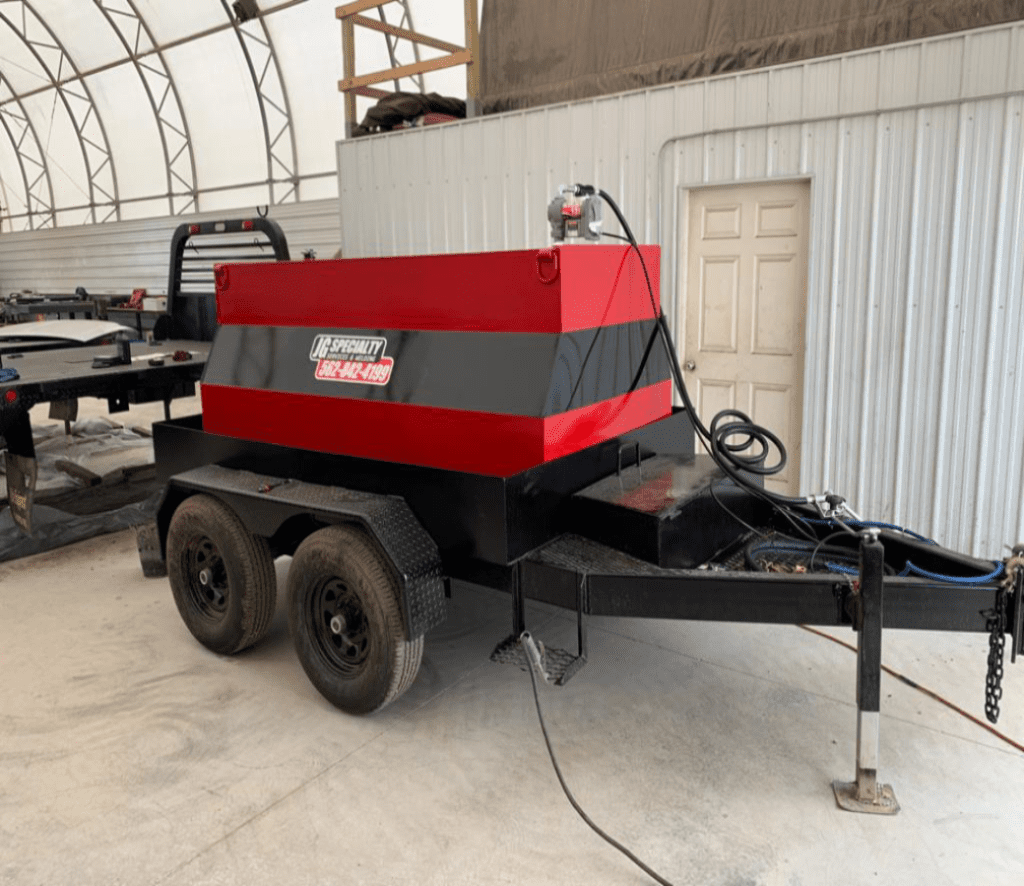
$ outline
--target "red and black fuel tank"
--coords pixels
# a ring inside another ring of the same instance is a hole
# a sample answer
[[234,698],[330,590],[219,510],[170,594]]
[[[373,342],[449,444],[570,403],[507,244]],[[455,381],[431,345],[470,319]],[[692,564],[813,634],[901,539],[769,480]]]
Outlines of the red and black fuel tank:
[[670,368],[662,348],[654,347],[635,388],[631,390],[653,331],[658,308],[659,248],[640,246],[654,290],[651,298],[637,253],[628,246],[578,246],[510,252],[221,266],[217,270],[218,331],[202,383],[204,428],[211,433],[316,451],[505,477],[604,441],[671,414]]

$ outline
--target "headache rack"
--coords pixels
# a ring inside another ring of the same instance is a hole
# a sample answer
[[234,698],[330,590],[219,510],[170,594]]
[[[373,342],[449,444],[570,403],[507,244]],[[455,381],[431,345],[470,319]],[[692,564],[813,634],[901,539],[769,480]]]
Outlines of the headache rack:
[[167,312],[172,322],[165,337],[211,341],[217,325],[215,271],[216,264],[241,262],[248,263],[288,261],[290,257],[286,237],[278,224],[267,217],[258,216],[250,219],[181,224],[176,230],[171,241]]

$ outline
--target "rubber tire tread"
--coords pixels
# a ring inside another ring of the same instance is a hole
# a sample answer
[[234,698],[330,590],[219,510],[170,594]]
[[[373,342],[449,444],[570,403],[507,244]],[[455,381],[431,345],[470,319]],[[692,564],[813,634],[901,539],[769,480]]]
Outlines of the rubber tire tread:
[[[235,654],[256,644],[268,633],[276,608],[277,589],[275,568],[267,539],[250,533],[235,512],[220,500],[208,494],[196,494],[184,500],[173,513],[166,543],[166,562],[175,603],[186,625],[197,640],[213,652],[225,655]],[[209,537],[219,548],[227,571],[232,600],[227,616],[217,630],[209,630],[210,624],[194,620],[183,582],[180,545],[197,532]]]
[[[321,694],[335,706],[350,714],[367,714],[379,711],[399,698],[414,682],[421,664],[424,645],[423,635],[408,641],[400,601],[400,588],[392,570],[363,530],[350,526],[329,526],[314,532],[303,541],[295,552],[288,576],[289,626],[299,659],[309,679]],[[355,590],[371,623],[371,655],[376,657],[355,680],[345,680],[324,667],[307,631],[306,618],[310,595],[324,576],[341,577]]]

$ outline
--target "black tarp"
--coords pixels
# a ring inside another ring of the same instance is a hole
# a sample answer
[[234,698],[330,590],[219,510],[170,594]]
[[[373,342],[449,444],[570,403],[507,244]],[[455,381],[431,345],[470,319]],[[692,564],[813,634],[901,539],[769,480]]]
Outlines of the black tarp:
[[466,115],[466,102],[461,99],[442,96],[435,93],[421,94],[415,93],[397,92],[380,100],[369,109],[360,125],[353,128],[352,136],[356,137],[383,131],[388,131],[402,123],[430,113],[444,114],[463,119]]
[[731,0],[486,0],[482,19],[481,48],[482,71],[481,100],[484,113],[548,104],[838,53],[1020,19],[1024,19],[1024,0]]
[[34,432],[37,463],[36,503],[32,509],[32,536],[25,536],[15,524],[7,504],[6,480],[2,472],[4,460],[0,457],[0,561],[11,560],[45,551],[98,535],[138,526],[154,519],[162,485],[157,483],[151,436],[143,429],[125,428],[105,418],[89,418],[73,423],[70,436],[59,425],[45,425]]

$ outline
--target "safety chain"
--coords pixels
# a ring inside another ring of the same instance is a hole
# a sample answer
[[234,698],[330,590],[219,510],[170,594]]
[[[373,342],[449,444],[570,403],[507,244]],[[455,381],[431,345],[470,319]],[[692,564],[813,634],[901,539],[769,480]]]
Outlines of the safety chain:
[[[986,626],[990,632],[985,705],[986,718],[993,724],[997,723],[1000,713],[1000,703],[1002,695],[1002,681],[1004,673],[1005,636],[1008,598],[1015,586],[1017,573],[1024,567],[1024,558],[1015,547],[1013,556],[1007,559],[1004,578],[997,590],[994,609],[989,611]],[[1022,601],[1018,600],[1016,605],[1021,605]]]
[[988,720],[994,724],[998,722],[1002,692],[1003,667],[1005,643],[1006,589],[1001,584],[997,591],[994,609],[989,611],[989,616],[986,625],[990,632],[989,641],[988,666],[986,680],[985,712]]

